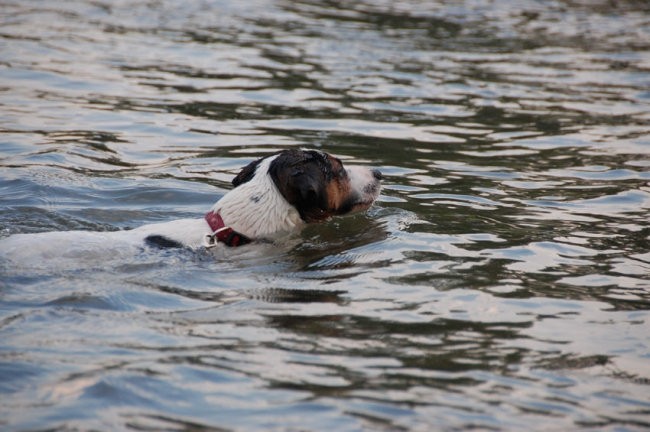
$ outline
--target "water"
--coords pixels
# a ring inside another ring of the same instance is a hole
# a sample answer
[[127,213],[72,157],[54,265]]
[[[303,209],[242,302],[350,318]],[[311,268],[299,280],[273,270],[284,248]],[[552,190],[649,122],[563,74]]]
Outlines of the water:
[[4,1],[0,13],[0,228],[3,234],[75,229],[114,230],[202,214],[230,188],[229,182],[241,166],[276,149],[295,147],[321,148],[353,163],[379,167],[385,175],[383,195],[369,212],[309,227],[294,241],[215,256],[201,251],[144,251],[136,256],[89,256],[70,262],[64,255],[29,266],[0,266],[0,425],[6,430],[232,430],[496,430],[565,429],[636,430],[650,428],[650,9],[645,2],[464,2],[156,1],[19,1]]

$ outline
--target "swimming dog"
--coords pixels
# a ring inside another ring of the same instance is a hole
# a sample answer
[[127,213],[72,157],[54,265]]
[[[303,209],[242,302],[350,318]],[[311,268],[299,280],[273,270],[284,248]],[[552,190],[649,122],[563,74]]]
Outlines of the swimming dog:
[[23,254],[25,245],[42,252],[49,248],[51,254],[65,253],[65,244],[74,243],[91,244],[105,244],[117,241],[134,245],[148,245],[154,247],[179,247],[200,248],[235,247],[262,240],[273,241],[292,232],[296,232],[309,223],[320,222],[336,216],[364,210],[370,207],[379,195],[382,176],[380,171],[361,166],[344,167],[340,159],[322,151],[290,149],[282,151],[256,160],[244,167],[232,181],[234,188],[225,194],[207,213],[204,218],[185,219],[146,225],[130,230],[107,232],[91,232],[75,231],[26,234],[16,234],[0,241],[0,255]]

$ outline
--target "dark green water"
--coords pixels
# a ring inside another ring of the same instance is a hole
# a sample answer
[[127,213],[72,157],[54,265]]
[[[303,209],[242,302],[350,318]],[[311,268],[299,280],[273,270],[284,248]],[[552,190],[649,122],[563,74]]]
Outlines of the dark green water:
[[48,261],[13,266],[0,256],[0,425],[3,430],[304,430],[641,430],[650,427],[650,13],[647,2],[474,1],[470,2],[207,1],[20,1],[3,1],[0,10],[0,225],[3,234],[75,229],[114,230],[202,214],[226,191],[241,166],[269,152],[288,147],[321,148],[351,163],[377,166],[385,175],[383,194],[370,212],[308,227],[295,242],[279,246],[263,245],[222,258],[188,250],[66,259],[66,251]]

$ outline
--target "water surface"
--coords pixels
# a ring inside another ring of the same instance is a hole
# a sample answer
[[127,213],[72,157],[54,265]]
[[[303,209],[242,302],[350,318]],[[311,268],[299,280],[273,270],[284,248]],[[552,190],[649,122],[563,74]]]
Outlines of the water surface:
[[65,260],[65,253],[44,262],[14,265],[0,258],[0,425],[7,430],[77,429],[82,430],[450,430],[476,428],[483,430],[564,429],[640,430],[650,426],[650,9],[644,2],[396,2],[280,1],[241,2],[5,1],[0,12],[0,223],[2,234],[76,229],[107,231],[202,214],[231,187],[229,182],[242,166],[277,149],[303,147],[324,149],[351,163],[378,167],[385,175],[383,194],[369,212],[309,227],[296,238],[279,245],[260,245],[220,256],[201,251],[153,251]]

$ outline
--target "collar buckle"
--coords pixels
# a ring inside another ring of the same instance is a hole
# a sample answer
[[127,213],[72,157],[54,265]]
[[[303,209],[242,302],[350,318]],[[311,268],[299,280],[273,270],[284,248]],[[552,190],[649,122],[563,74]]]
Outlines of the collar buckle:
[[217,212],[210,211],[205,215],[205,219],[212,231],[210,234],[206,234],[204,246],[209,249],[215,247],[217,243],[221,242],[230,247],[240,246],[252,242],[251,239],[235,231],[231,227],[226,226],[220,214]]
[[212,234],[206,234],[205,236],[204,247],[208,249],[212,248],[216,246],[218,242],[218,234],[225,231],[231,228],[225,226],[220,228],[219,228],[211,233]]

